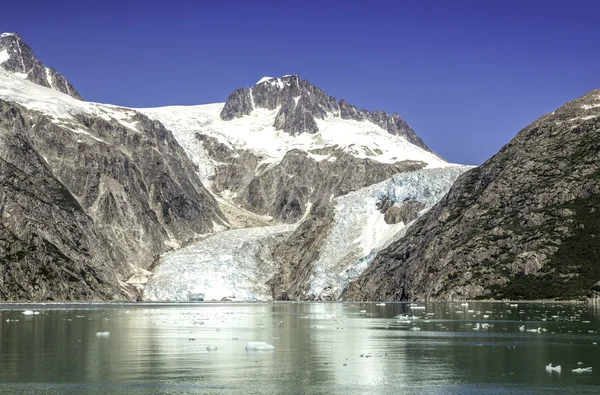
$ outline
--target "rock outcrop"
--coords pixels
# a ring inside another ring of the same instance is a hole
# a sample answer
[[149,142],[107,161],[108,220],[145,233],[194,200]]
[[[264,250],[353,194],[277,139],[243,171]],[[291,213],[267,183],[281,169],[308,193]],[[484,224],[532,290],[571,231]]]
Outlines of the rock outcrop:
[[462,175],[443,199],[409,229],[405,237],[378,254],[372,265],[352,284],[344,295],[345,299],[364,300],[440,300],[486,298],[532,299],[585,297],[600,279],[600,242],[600,91],[596,90],[542,117],[524,129],[497,154],[482,165]]

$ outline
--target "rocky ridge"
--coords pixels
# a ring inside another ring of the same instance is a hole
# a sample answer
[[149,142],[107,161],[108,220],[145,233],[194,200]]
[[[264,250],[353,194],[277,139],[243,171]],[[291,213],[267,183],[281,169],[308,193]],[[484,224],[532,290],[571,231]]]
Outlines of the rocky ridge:
[[275,117],[273,125],[277,129],[292,135],[298,135],[304,133],[316,134],[319,130],[316,120],[332,116],[347,120],[368,121],[395,135],[404,137],[411,143],[428,151],[432,152],[422,140],[398,114],[391,114],[381,111],[371,111],[359,109],[343,100],[337,101],[335,97],[330,96],[306,80],[301,79],[298,75],[290,75],[277,78],[264,78],[251,88],[242,88],[235,91],[229,96],[220,115],[223,120],[227,121],[251,114],[253,110],[260,108],[271,110],[279,109]]

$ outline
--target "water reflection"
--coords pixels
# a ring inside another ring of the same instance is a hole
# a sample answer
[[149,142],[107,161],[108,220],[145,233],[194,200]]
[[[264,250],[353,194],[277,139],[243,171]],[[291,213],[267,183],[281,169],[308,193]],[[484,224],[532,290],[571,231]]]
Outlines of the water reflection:
[[[23,316],[23,306],[7,306],[0,314],[0,393],[62,393],[183,394],[201,393],[336,394],[410,393],[421,394],[484,393],[597,393],[600,389],[600,354],[597,349],[600,309],[598,305],[565,304],[443,303],[412,306],[406,304],[295,303],[259,304],[132,305],[118,306],[87,305],[71,306],[37,306],[40,315]],[[263,341],[276,346],[273,352],[245,351],[247,341]],[[598,370],[577,375],[571,371],[578,367],[579,361]],[[545,372],[547,363],[563,365],[561,374]],[[110,332],[109,337],[98,337],[96,332]],[[208,351],[207,346],[217,347],[217,351]]]

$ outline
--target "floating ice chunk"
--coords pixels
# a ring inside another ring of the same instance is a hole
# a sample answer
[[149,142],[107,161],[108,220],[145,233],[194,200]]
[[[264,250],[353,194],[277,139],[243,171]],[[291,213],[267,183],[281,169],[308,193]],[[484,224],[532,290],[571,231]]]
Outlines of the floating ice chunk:
[[361,310],[358,312],[362,313],[366,313],[366,310]]
[[424,310],[427,308],[424,306],[409,306],[410,309],[417,310]]
[[467,307],[468,305],[468,303],[464,302],[466,303],[461,303],[460,306]]
[[36,311],[28,310],[26,310],[22,312],[22,314],[28,316],[35,315],[39,315],[40,313]]
[[421,329],[422,328],[418,327],[414,326],[416,327],[411,327],[410,330],[413,331],[420,331]]
[[386,306],[386,303],[378,303],[377,306]]
[[519,331],[524,332],[525,330],[525,325],[523,325],[519,327]]
[[209,351],[216,351],[218,348],[215,346],[210,345],[206,347],[206,350]]
[[592,371],[592,367],[588,367],[586,368],[577,368],[572,370],[572,372],[580,374],[579,373],[593,372]]
[[97,332],[96,335],[98,337],[108,337],[110,336],[110,332]]
[[268,344],[264,342],[248,342],[245,348],[249,351],[271,351],[275,349],[276,348],[272,345]]
[[553,367],[552,364],[553,363],[550,363],[545,367],[546,371],[550,373],[555,372],[560,374],[561,372],[561,365],[558,365]]

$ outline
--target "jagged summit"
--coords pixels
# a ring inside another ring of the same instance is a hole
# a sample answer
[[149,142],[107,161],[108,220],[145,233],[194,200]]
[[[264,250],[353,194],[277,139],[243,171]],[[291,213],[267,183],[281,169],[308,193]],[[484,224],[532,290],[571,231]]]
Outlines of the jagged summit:
[[247,115],[257,108],[273,110],[279,109],[274,121],[274,127],[292,135],[298,135],[304,133],[316,134],[319,130],[316,120],[329,116],[360,121],[370,121],[392,134],[404,137],[413,144],[426,150],[432,152],[402,118],[397,113],[389,114],[383,111],[371,111],[360,109],[348,103],[343,99],[338,102],[336,98],[327,94],[323,91],[306,80],[301,79],[299,75],[287,75],[279,78],[263,77],[252,88],[242,88],[235,91],[230,95],[220,115],[223,120],[227,121]]
[[31,47],[24,42],[17,32],[10,32],[0,34],[0,67],[18,76],[38,84],[69,95],[74,98],[82,100],[81,96],[69,81],[62,75],[52,68],[46,67],[35,55]]

